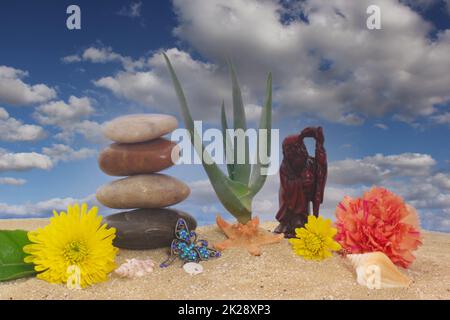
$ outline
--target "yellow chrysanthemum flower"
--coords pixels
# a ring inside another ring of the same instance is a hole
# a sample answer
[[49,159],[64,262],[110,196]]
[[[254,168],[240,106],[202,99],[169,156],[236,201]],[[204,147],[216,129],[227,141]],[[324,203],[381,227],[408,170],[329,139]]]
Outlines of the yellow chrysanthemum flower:
[[79,205],[68,206],[67,212],[62,212],[58,215],[56,210],[48,225],[28,233],[28,237],[32,244],[24,246],[24,251],[30,255],[25,258],[25,262],[34,263],[38,278],[51,283],[67,283],[71,272],[75,269],[79,272],[79,286],[84,287],[107,280],[107,274],[111,272],[116,268],[115,257],[118,251],[112,244],[116,230],[112,228],[107,229],[106,223],[102,225],[102,217],[97,215],[98,208],[94,207],[87,211],[87,205],[83,204],[80,211]]
[[321,217],[317,218],[312,215],[308,216],[308,221],[303,228],[296,228],[296,238],[289,239],[290,244],[291,243],[296,254],[302,256],[306,259],[315,260],[322,260],[331,256],[332,256],[331,251],[337,251],[341,249],[341,246],[332,238],[337,234],[337,229],[332,227],[330,218],[325,220]]

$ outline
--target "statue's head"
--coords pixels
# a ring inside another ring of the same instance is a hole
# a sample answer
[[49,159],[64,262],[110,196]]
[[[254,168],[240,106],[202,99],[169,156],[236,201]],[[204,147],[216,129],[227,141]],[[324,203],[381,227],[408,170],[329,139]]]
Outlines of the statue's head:
[[299,135],[290,135],[283,140],[283,146],[282,144],[283,152],[283,157],[289,164],[293,169],[302,169],[306,164],[308,156],[308,152],[303,140]]

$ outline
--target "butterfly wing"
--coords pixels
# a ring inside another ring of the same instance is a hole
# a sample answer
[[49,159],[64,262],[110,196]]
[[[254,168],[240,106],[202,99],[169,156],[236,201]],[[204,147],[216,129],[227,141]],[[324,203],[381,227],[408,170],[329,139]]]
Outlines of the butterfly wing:
[[196,239],[195,233],[189,231],[189,229],[185,220],[180,218],[177,221],[175,228],[175,238],[172,242],[170,248],[170,254],[168,258],[164,262],[160,264],[160,267],[166,267],[173,263],[177,256],[184,260],[191,256],[189,253],[190,249],[189,248]]
[[197,238],[197,236],[195,232],[194,231],[190,231],[185,220],[181,218],[177,220],[177,222],[175,230],[175,237],[180,240],[189,243],[195,243]]
[[164,267],[168,266],[178,257],[185,262],[197,262],[211,258],[220,256],[220,252],[214,249],[208,248],[208,242],[205,240],[197,240],[197,235],[194,231],[190,231],[185,220],[180,218],[177,222],[175,229],[175,238],[172,242],[170,250],[170,256],[159,266]]
[[208,242],[205,240],[199,240],[196,244],[195,249],[197,252],[200,260],[208,260],[209,258],[220,257],[220,252],[214,249],[208,247]]
[[171,244],[170,250],[170,254],[168,258],[163,262],[160,265],[161,269],[162,268],[168,267],[171,263],[172,264],[176,257],[180,255],[179,242],[181,241],[177,239],[174,239]]

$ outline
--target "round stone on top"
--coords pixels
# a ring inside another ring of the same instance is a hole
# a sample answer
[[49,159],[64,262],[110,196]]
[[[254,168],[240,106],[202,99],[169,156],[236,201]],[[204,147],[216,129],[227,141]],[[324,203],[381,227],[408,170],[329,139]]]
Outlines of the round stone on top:
[[103,134],[110,140],[121,143],[135,143],[153,140],[171,132],[178,127],[177,119],[173,116],[161,114],[135,114],[118,117],[104,124],[103,129]]

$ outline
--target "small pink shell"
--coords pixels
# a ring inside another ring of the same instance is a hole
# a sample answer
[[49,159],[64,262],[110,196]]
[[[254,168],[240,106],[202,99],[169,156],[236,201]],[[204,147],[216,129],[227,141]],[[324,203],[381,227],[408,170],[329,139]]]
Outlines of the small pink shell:
[[151,259],[143,260],[132,258],[134,259],[127,259],[125,264],[124,262],[120,267],[115,270],[115,273],[119,276],[125,278],[136,278],[145,276],[147,274],[152,272],[155,264]]

